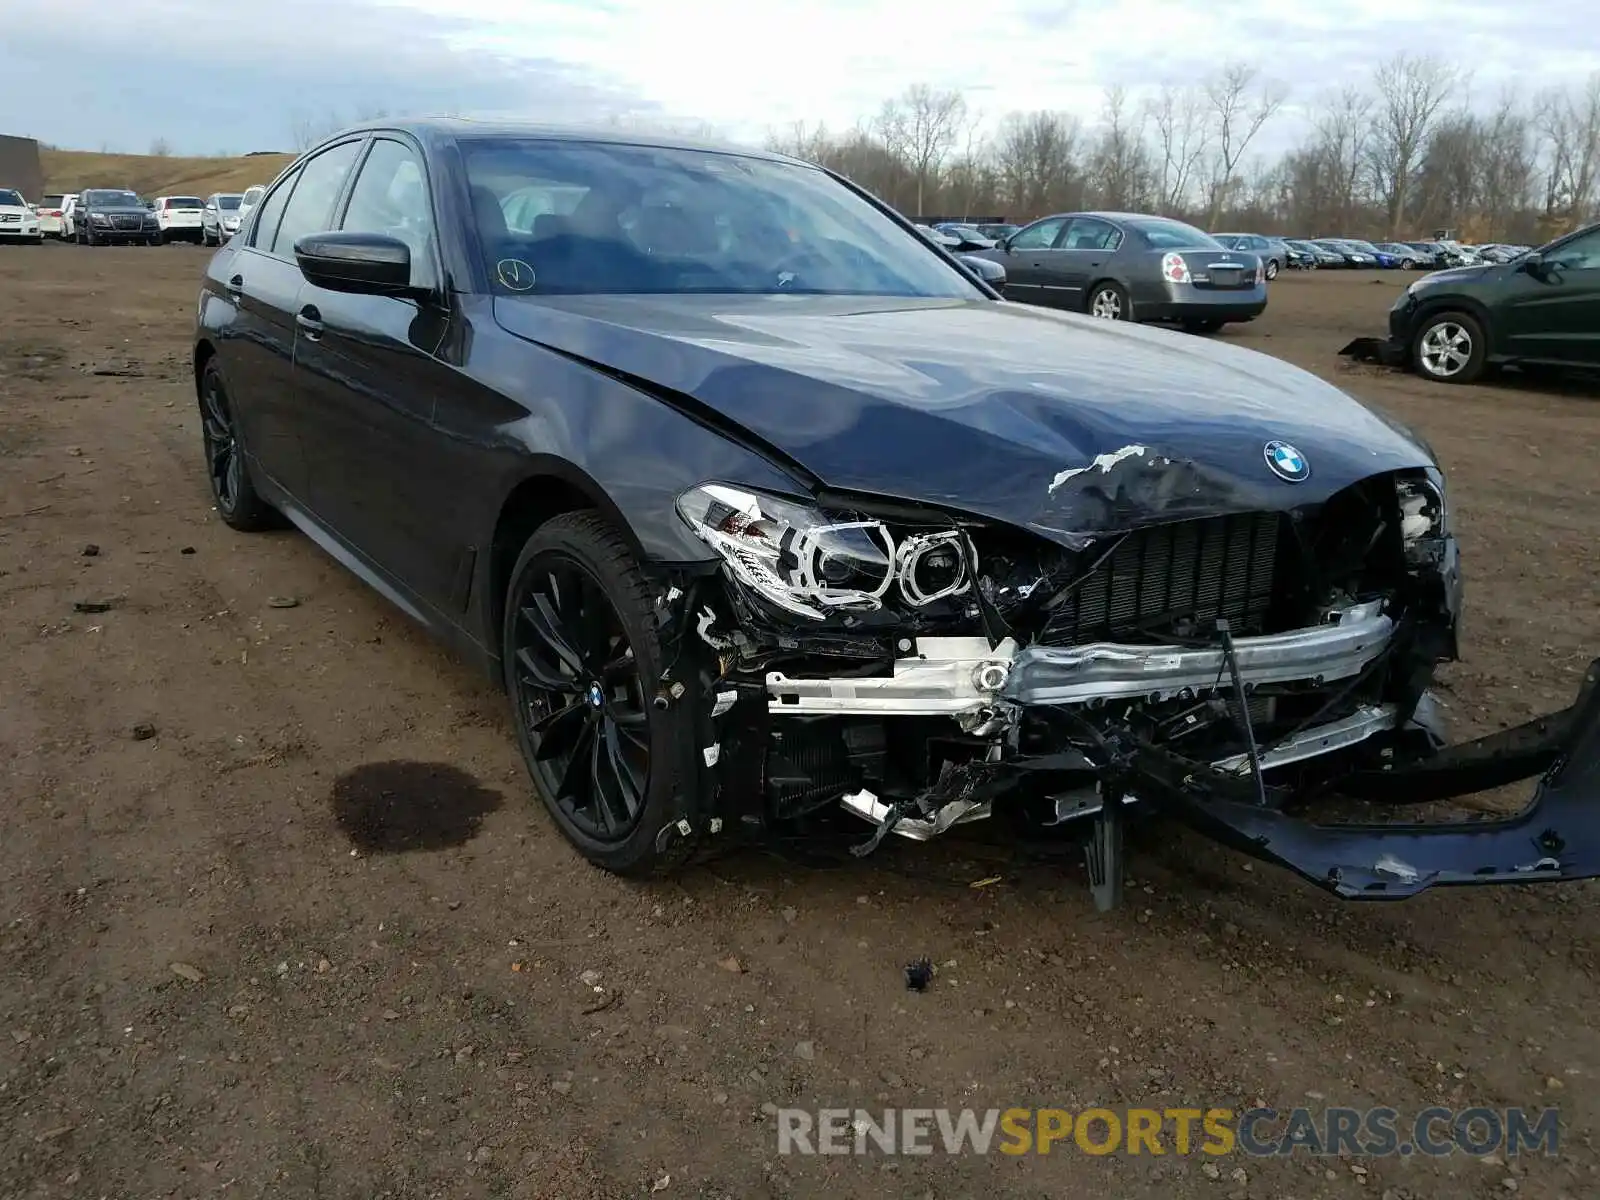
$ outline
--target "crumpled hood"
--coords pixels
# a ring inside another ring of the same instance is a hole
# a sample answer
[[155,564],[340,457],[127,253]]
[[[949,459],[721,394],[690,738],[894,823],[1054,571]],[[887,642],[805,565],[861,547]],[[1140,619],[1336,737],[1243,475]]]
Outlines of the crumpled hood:
[[[511,333],[688,398],[743,428],[831,488],[950,507],[1062,537],[1226,512],[1285,509],[1315,502],[1372,473],[1433,464],[1433,455],[1416,436],[1311,374],[1268,356],[1204,338],[999,302],[783,296],[604,296],[495,299],[496,320]],[[1289,483],[1268,468],[1267,443],[1287,442],[1309,463],[1309,478]]]

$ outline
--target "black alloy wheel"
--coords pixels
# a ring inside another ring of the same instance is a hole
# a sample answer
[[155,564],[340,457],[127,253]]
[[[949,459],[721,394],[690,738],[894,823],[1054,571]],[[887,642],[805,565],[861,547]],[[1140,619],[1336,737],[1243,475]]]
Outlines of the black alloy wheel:
[[700,833],[660,835],[684,815],[681,780],[694,787],[694,688],[678,701],[656,702],[663,656],[648,587],[627,545],[597,513],[576,511],[541,525],[523,549],[508,586],[502,652],[519,743],[540,797],[563,834],[590,862],[623,875],[661,873],[684,863],[696,850]]
[[641,819],[650,770],[649,717],[637,662],[617,614],[595,578],[571,558],[551,552],[529,565],[515,615],[514,670],[519,692],[519,711],[526,715],[541,789],[559,804],[565,818],[596,843],[614,844],[625,840]]
[[200,384],[202,436],[209,483],[218,513],[230,527],[243,532],[253,532],[274,527],[276,523],[274,511],[257,493],[251,480],[221,372],[214,359],[206,364]]

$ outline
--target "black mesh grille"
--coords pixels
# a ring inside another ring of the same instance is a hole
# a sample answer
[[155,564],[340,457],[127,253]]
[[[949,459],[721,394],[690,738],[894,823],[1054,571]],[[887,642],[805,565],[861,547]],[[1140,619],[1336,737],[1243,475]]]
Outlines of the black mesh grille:
[[1274,513],[1251,513],[1147,528],[1130,533],[1105,562],[1050,616],[1041,640],[1047,644],[1066,645],[1159,631],[1186,617],[1203,624],[1224,616],[1241,633],[1260,625],[1272,600],[1281,517]]

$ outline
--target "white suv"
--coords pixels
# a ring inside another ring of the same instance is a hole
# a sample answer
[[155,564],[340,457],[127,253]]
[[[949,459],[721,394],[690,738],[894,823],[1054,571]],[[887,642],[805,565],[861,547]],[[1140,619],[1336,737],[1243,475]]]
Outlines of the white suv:
[[56,194],[52,193],[43,196],[37,210],[41,236],[52,236],[65,241],[70,227],[64,223],[63,217],[68,204],[74,197],[73,193]]
[[238,230],[240,217],[239,211],[241,198],[239,193],[214,193],[206,199],[202,212],[201,239],[203,245],[220,245],[229,240]]
[[162,196],[155,199],[154,204],[162,243],[178,240],[202,241],[202,223],[203,201],[196,196]]
[[242,195],[238,215],[239,228],[243,226],[250,212],[260,201],[264,195],[266,189],[264,185],[251,185]]
[[42,240],[37,213],[16,190],[0,186],[0,241],[19,241],[38,245]]

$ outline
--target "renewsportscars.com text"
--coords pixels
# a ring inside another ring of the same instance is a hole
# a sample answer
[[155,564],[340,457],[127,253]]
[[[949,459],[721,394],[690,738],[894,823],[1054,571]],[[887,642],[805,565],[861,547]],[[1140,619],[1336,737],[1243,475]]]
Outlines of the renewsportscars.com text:
[[777,1117],[778,1151],[783,1154],[989,1154],[1047,1154],[1057,1151],[1089,1154],[1282,1156],[1296,1153],[1366,1157],[1409,1156],[1558,1154],[1559,1112],[1555,1109],[1429,1107],[1407,1118],[1394,1108],[1296,1108],[1282,1111],[1270,1108],[1143,1108],[1070,1110],[1057,1108],[960,1109],[778,1109]]

